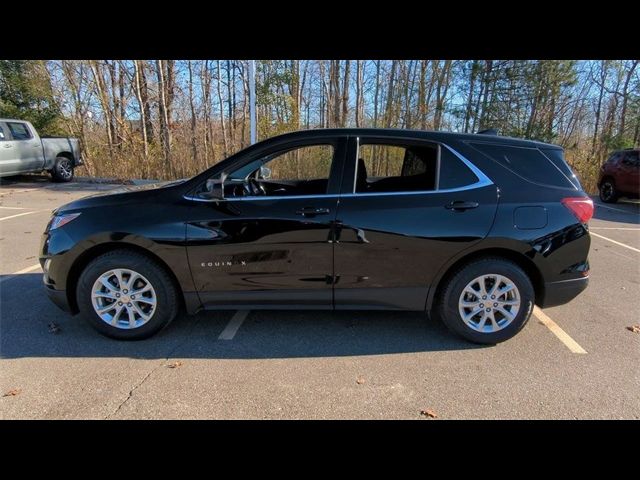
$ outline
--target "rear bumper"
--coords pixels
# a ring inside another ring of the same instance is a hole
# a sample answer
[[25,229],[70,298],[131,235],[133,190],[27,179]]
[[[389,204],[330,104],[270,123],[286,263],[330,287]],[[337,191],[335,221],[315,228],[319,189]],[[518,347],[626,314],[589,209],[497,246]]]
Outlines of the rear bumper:
[[588,287],[589,278],[587,277],[575,279],[555,282],[547,282],[544,286],[544,296],[541,302],[539,302],[539,307],[544,308],[551,307],[567,303],[573,299]]
[[66,312],[71,312],[71,310],[67,297],[65,290],[56,290],[52,287],[46,284],[45,283],[44,288],[50,300],[58,307],[62,310]]

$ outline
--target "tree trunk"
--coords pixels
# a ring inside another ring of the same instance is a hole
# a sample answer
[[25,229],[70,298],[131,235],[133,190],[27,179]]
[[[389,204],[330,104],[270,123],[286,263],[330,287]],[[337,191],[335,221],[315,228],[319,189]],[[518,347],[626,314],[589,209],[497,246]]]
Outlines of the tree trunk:
[[374,120],[373,118],[374,128],[378,127],[378,112],[380,84],[380,60],[376,60],[376,79],[375,84],[374,107]]
[[420,60],[420,78],[418,90],[418,109],[419,113],[420,127],[422,130],[426,130],[427,126],[427,119],[426,112],[427,114],[426,101],[426,84],[427,60]]
[[99,61],[91,61],[90,66],[93,74],[98,95],[104,116],[106,130],[110,157],[113,158],[114,135],[112,128],[112,116],[106,91],[105,84]]
[[449,86],[449,80],[452,62],[451,60],[446,60],[438,78],[436,90],[436,107],[434,119],[434,130],[440,130],[445,107],[444,105],[446,96]]
[[356,60],[356,98],[355,121],[356,127],[362,127],[363,107],[363,66],[361,60]]
[[222,132],[224,152],[224,156],[227,157],[228,155],[228,145],[226,129],[225,122],[224,109],[224,105],[222,93],[221,76],[221,64],[219,59],[217,62],[217,90],[219,105],[220,120]]
[[469,132],[470,125],[472,113],[473,103],[473,95],[477,73],[479,66],[479,60],[473,60],[469,77],[469,86],[467,103],[465,111],[464,130],[465,134]]
[[144,157],[146,161],[148,155],[148,146],[147,123],[147,113],[145,109],[145,103],[142,94],[140,65],[138,60],[134,60],[135,80],[135,84],[136,96],[140,111],[140,127],[142,136]]
[[190,124],[191,128],[191,147],[193,160],[196,165],[198,164],[197,137],[196,129],[197,127],[196,112],[194,104],[193,85],[193,74],[192,61],[188,59],[189,87],[189,101],[191,116],[191,120]]
[[174,174],[171,159],[171,152],[168,114],[167,110],[166,87],[164,60],[156,60],[156,72],[158,84],[158,91],[159,95],[158,104],[158,111],[160,127],[160,138],[164,156],[164,162],[168,170],[169,174],[173,177]]
[[625,124],[629,98],[628,93],[628,89],[630,81],[637,66],[639,61],[637,60],[633,60],[630,68],[627,73],[624,84],[622,94],[623,100],[621,113],[620,118],[619,135],[622,137],[624,134],[625,128]]
[[342,92],[342,109],[340,127],[346,127],[348,122],[349,92],[350,66],[351,61],[346,59],[344,74]]

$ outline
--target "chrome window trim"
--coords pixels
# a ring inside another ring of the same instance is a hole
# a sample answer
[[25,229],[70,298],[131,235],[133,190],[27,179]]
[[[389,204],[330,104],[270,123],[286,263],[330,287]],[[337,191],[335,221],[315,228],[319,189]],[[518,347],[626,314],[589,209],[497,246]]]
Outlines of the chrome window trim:
[[231,202],[240,201],[255,201],[291,199],[327,198],[339,198],[341,194],[325,194],[323,195],[302,195],[280,196],[253,196],[233,197],[221,199],[205,199],[184,195],[183,199],[199,202],[209,203],[231,201]]

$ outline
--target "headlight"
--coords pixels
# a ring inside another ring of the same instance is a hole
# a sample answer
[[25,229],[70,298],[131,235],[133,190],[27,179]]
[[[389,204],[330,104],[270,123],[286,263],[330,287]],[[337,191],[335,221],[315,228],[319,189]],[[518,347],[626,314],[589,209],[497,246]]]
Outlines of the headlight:
[[79,211],[78,213],[55,215],[52,219],[50,223],[49,230],[53,230],[62,227],[76,218],[80,215]]

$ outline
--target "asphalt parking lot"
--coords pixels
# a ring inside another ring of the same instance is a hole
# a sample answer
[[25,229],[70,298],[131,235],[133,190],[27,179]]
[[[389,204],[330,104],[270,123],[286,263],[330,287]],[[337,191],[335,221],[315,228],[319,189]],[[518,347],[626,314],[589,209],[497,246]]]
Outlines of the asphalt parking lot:
[[195,317],[181,316],[159,335],[142,342],[118,342],[100,336],[85,323],[58,310],[44,295],[37,256],[40,237],[53,208],[82,196],[118,186],[82,183],[52,184],[45,177],[31,176],[1,181],[0,190],[0,418],[183,419],[312,419],[339,418],[432,420],[420,411],[429,411],[440,419],[591,419],[640,419],[640,335],[626,328],[640,323],[640,203],[624,202],[608,207],[596,202],[596,214],[592,221],[591,278],[589,289],[568,305],[537,311],[525,329],[513,339],[496,346],[480,347],[456,338],[441,325],[417,313],[362,312],[230,311],[200,313]]

